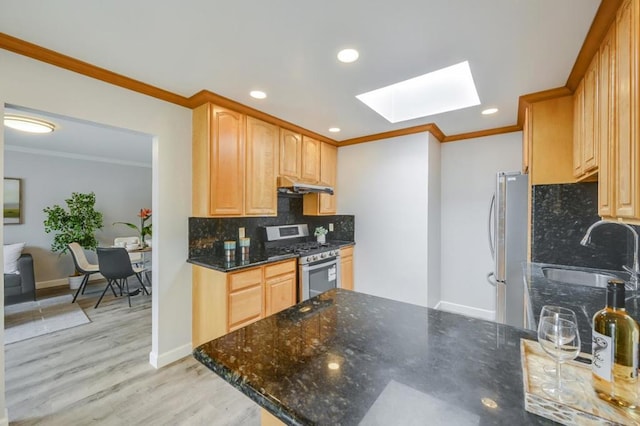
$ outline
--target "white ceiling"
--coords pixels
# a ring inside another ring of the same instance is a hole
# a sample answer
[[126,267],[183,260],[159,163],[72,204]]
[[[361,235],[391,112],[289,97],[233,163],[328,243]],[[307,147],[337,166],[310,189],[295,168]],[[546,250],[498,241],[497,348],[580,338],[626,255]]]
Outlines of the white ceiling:
[[[107,1],[61,0],[46,2],[39,0],[2,1],[0,17],[0,31],[19,38],[187,97],[206,89],[336,140],[340,140],[434,122],[448,135],[516,124],[518,97],[524,94],[564,86],[598,7],[600,0],[400,0],[395,2],[375,0],[308,1],[294,0],[238,0],[230,1],[200,0],[168,1],[146,0],[113,0]],[[481,102],[479,106],[395,124],[391,124],[356,99],[355,95],[464,61],[469,61]],[[340,64],[334,55],[343,47],[354,47],[360,51],[360,60],[351,64]],[[253,100],[248,94],[253,88],[268,92],[267,100]],[[481,116],[480,110],[497,106],[501,112],[492,116]],[[343,131],[336,135],[327,131],[334,125]]]

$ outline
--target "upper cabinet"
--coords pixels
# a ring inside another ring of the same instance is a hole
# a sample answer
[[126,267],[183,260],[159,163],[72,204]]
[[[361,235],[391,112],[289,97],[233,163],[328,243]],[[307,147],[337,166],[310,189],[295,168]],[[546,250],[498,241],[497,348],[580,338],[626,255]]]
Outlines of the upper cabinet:
[[301,135],[290,130],[280,128],[280,144],[279,148],[280,152],[279,163],[279,175],[289,177],[295,180],[300,179],[301,173],[302,147],[302,137]]
[[599,147],[598,144],[598,122],[599,118],[598,109],[598,82],[599,84],[598,65],[599,58],[597,54],[591,62],[582,81],[580,83],[574,94],[574,106],[573,175],[579,180],[584,180],[594,175],[598,170]]
[[312,184],[320,182],[321,151],[321,142],[307,136],[302,136],[301,173],[300,177],[303,182],[312,183]]
[[611,217],[613,213],[612,198],[612,179],[609,178],[610,170],[613,166],[614,152],[613,153],[615,132],[614,114],[615,96],[614,78],[615,66],[615,33],[616,27],[614,23],[609,30],[598,51],[599,64],[598,77],[598,136],[597,141],[600,151],[599,155],[598,204],[599,215],[605,217]]
[[308,194],[304,196],[303,215],[335,215],[337,211],[336,198],[337,166],[337,156],[338,150],[336,146],[327,143],[321,142],[320,147],[319,183],[323,185],[327,185],[334,188],[334,195],[324,194]]
[[625,0],[619,8],[614,26],[608,33],[599,50],[600,64],[600,84],[603,88],[598,97],[601,104],[599,113],[601,126],[599,132],[601,167],[599,174],[599,214],[604,217],[617,219],[630,223],[640,224],[640,128],[639,124],[640,72],[638,65],[640,58],[640,0]]
[[254,215],[264,216],[275,215],[277,210],[277,191],[278,149],[279,127],[251,117],[247,117],[246,161],[245,188],[245,215]]
[[237,112],[210,104],[205,104],[193,110],[193,143],[192,147],[193,165],[193,192],[192,215],[216,217],[251,215],[272,216],[277,215],[277,187],[276,176],[278,160],[278,128],[269,124]]
[[546,184],[569,183],[574,182],[572,162],[573,158],[573,96],[568,96],[550,99],[529,104],[525,111],[525,131],[523,131],[523,154],[527,156],[523,161],[523,168],[529,170],[529,181],[531,185]]

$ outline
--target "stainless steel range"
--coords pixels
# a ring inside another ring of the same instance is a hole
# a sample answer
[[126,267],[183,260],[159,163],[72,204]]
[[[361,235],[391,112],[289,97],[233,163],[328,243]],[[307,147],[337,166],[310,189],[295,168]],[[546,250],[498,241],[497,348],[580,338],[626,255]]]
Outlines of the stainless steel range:
[[293,254],[299,255],[298,266],[299,264],[298,297],[299,301],[308,299],[333,288],[340,287],[340,255],[339,246],[329,242],[321,244],[310,238],[307,224],[299,224],[295,225],[271,226],[265,227],[266,232],[265,249],[271,259],[275,259]]

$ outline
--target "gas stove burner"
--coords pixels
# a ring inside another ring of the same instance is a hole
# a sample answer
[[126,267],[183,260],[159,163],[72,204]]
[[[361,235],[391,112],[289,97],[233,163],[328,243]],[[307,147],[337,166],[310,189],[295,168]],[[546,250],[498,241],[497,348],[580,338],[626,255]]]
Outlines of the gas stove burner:
[[308,225],[304,224],[296,225],[273,226],[265,227],[267,239],[265,243],[265,249],[270,254],[270,258],[293,254],[300,255],[299,263],[304,264],[326,259],[331,259],[339,256],[339,246],[329,243],[320,243],[314,240],[309,240]]

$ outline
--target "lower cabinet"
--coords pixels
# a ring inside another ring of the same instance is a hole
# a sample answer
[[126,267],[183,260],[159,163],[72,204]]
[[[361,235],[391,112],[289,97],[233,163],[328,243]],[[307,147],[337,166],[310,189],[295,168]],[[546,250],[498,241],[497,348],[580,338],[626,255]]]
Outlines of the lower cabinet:
[[193,266],[192,305],[192,344],[194,348],[202,344],[296,304],[296,274],[297,262],[295,258],[284,261],[234,272],[226,273],[199,266]]
[[350,290],[354,290],[353,254],[354,250],[354,246],[348,246],[340,249],[341,262],[341,288]]

